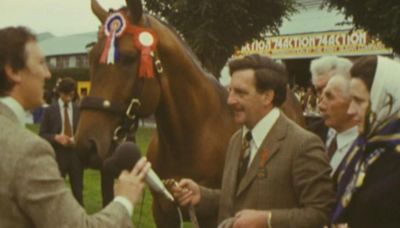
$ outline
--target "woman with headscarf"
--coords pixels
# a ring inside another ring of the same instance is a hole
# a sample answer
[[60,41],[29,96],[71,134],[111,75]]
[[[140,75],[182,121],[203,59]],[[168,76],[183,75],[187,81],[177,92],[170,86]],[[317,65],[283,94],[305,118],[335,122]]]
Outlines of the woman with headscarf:
[[385,57],[377,56],[361,58],[355,62],[351,70],[351,91],[352,101],[348,111],[359,123],[359,136],[353,145],[344,161],[339,168],[338,182],[337,203],[332,216],[333,224],[347,223],[350,228],[373,228],[400,227],[400,116],[399,112],[400,106],[400,63],[394,61]]

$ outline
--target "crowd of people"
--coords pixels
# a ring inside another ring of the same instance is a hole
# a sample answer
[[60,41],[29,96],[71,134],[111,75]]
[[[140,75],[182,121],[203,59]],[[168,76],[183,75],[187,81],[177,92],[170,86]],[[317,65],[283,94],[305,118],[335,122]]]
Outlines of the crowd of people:
[[[378,56],[362,57],[353,62],[345,58],[333,56],[326,56],[313,60],[310,65],[313,87],[297,94],[307,114],[318,112],[322,120],[303,128],[286,117],[279,107],[286,99],[288,73],[284,65],[268,57],[255,54],[232,60],[229,64],[231,80],[228,90],[227,104],[231,107],[234,120],[241,127],[231,137],[226,156],[221,189],[211,189],[201,186],[193,180],[184,178],[170,190],[181,207],[194,206],[200,218],[217,214],[219,227],[300,227],[315,228],[330,226],[359,228],[380,227],[400,227],[400,63],[386,57]],[[131,170],[123,171],[114,185],[115,197],[98,213],[89,216],[84,210],[82,197],[83,169],[74,149],[74,134],[79,116],[79,111],[73,100],[76,89],[75,82],[69,78],[62,79],[57,86],[58,98],[44,109],[39,136],[24,128],[26,111],[31,111],[43,105],[44,83],[51,75],[35,37],[26,27],[9,27],[0,30],[0,149],[0,227],[131,227],[132,211],[142,192],[144,184],[144,177],[151,166],[143,157]],[[63,178],[67,173],[70,177],[72,192],[68,191]]]

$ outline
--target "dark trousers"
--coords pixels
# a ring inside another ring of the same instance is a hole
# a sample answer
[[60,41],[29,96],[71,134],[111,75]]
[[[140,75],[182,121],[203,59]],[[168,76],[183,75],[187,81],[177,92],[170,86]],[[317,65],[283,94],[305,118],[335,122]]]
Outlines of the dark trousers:
[[65,178],[67,174],[69,176],[71,188],[73,195],[78,202],[83,206],[83,167],[77,155],[76,151],[70,148],[64,148],[56,150],[56,159],[61,175]]

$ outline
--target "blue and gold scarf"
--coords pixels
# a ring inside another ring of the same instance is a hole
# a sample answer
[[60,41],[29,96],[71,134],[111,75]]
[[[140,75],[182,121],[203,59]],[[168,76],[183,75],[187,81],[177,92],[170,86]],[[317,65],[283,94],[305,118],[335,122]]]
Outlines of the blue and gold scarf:
[[346,222],[344,216],[345,218],[346,211],[351,201],[352,197],[362,186],[369,167],[384,153],[400,153],[400,115],[395,115],[397,116],[388,119],[377,127],[368,135],[360,135],[353,144],[344,160],[338,168],[338,177],[337,182],[338,184],[337,199],[336,205],[332,215],[332,223],[339,223]]

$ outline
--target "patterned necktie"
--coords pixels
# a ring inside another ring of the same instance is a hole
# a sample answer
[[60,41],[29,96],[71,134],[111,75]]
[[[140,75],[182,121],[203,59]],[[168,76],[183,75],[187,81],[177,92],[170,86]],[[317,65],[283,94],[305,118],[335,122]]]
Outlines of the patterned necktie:
[[64,134],[70,137],[72,136],[71,124],[70,123],[68,111],[68,102],[65,102],[64,105]]
[[331,160],[333,156],[336,151],[338,146],[337,143],[337,135],[335,135],[330,144],[327,151],[328,152],[327,156],[328,154],[329,162]]
[[247,170],[249,164],[250,156],[250,143],[252,139],[252,136],[251,131],[248,131],[242,141],[241,154],[241,159],[239,165],[237,183],[239,184],[241,180],[245,174]]

